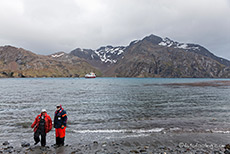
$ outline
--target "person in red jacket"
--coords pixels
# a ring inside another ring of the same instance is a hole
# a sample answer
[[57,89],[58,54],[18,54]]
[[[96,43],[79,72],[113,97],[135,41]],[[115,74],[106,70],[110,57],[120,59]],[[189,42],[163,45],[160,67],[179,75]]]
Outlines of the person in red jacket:
[[40,136],[41,134],[41,146],[45,146],[46,144],[46,133],[48,133],[52,128],[52,121],[50,117],[47,113],[45,109],[42,109],[41,114],[38,115],[35,119],[35,120],[31,126],[31,128],[34,128],[34,138],[35,142],[34,145],[38,144],[40,141],[39,135]]

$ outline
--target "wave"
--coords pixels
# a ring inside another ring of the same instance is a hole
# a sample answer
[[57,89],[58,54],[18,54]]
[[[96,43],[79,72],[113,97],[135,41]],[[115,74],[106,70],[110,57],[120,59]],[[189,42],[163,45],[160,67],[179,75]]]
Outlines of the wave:
[[230,130],[226,130],[208,129],[199,130],[195,129],[185,129],[176,127],[174,128],[168,128],[170,129],[165,128],[161,128],[145,129],[94,129],[76,130],[71,130],[71,132],[76,133],[86,134],[89,133],[115,133],[132,134],[143,134],[160,133],[167,133],[171,132],[178,133],[195,133],[193,132],[200,133],[211,133],[226,134],[230,134]]
[[163,128],[156,128],[152,129],[105,129],[89,130],[91,129],[83,130],[73,130],[73,132],[78,133],[158,133],[163,131],[165,129]]
[[150,136],[150,134],[130,134],[132,135],[127,135],[121,136],[117,137],[119,136],[115,136],[111,137],[111,136],[105,138],[108,139],[115,139],[120,138],[118,139],[127,138],[136,138],[141,137]]
[[228,130],[225,131],[221,130],[215,130],[211,132],[215,133],[226,134],[230,134],[230,131]]

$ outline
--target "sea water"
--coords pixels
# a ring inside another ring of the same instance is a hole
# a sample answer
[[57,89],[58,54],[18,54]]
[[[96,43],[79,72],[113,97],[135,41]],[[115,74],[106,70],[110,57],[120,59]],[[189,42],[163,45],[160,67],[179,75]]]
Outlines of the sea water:
[[[176,79],[154,78],[98,78],[94,79],[76,78],[22,78],[20,79],[0,79],[0,144],[6,140],[15,144],[19,144],[23,141],[33,143],[33,132],[31,126],[35,118],[41,111],[44,107],[53,120],[56,104],[62,104],[63,108],[67,111],[68,121],[66,132],[66,143],[73,143],[99,141],[132,137],[147,136],[161,133],[186,132],[195,132],[230,133],[230,86],[177,86],[167,85],[170,83],[188,83],[213,81],[219,79]],[[54,129],[46,135],[48,144],[55,143]]]

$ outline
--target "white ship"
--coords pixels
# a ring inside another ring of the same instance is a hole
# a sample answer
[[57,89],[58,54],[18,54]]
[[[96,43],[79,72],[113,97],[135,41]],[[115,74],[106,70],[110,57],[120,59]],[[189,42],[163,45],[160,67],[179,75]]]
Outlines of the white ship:
[[92,72],[90,72],[90,73],[85,75],[85,78],[96,78],[96,74]]

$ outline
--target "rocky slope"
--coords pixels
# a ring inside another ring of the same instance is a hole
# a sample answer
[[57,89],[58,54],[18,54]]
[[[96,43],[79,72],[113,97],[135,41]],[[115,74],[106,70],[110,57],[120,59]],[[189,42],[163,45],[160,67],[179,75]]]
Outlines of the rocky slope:
[[163,38],[153,35],[151,35],[146,37],[141,40],[137,40],[132,42],[126,47],[114,47],[110,46],[102,47],[96,50],[86,49],[82,49],[78,48],[70,53],[70,55],[76,56],[84,59],[92,65],[96,67],[101,70],[104,74],[104,76],[133,77],[200,77],[205,78],[203,77],[225,78],[230,77],[229,70],[230,65],[230,61],[216,56],[200,45],[188,43],[180,43],[172,40],[168,38]]
[[[222,64],[228,66],[230,66],[230,61],[227,60],[216,56],[205,48],[201,46],[196,44],[186,43],[180,43],[172,40],[168,38],[165,38],[163,39],[157,36],[151,35],[143,39],[146,40],[147,40],[152,43],[156,45],[160,45],[161,46],[170,48],[181,49],[187,52],[193,52],[203,56],[205,56],[217,61]],[[154,40],[158,40],[159,41],[154,41]]]
[[156,77],[179,78],[183,77],[185,78],[189,77],[196,78],[200,77],[205,78],[226,78],[230,77],[229,61],[215,56],[206,49],[198,45],[190,44],[186,44],[175,42],[169,39],[163,39],[154,35],[150,35],[142,40],[133,42],[127,47],[123,59],[119,61],[116,66],[113,66],[110,70],[106,72],[107,75],[127,77]]
[[70,56],[69,54],[61,53],[54,54],[49,56],[37,55],[29,51],[27,51],[21,48],[17,48],[10,46],[3,46],[5,47],[0,47],[0,77],[79,77],[83,76],[87,73],[91,71],[93,71],[99,75],[100,75],[100,72],[93,67],[84,60],[79,58],[75,56]]

